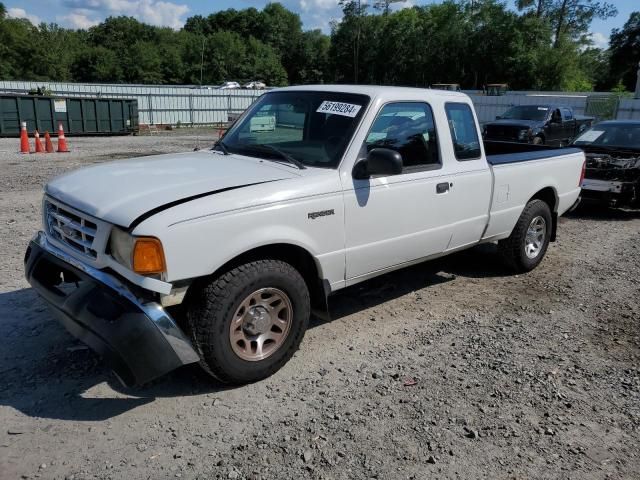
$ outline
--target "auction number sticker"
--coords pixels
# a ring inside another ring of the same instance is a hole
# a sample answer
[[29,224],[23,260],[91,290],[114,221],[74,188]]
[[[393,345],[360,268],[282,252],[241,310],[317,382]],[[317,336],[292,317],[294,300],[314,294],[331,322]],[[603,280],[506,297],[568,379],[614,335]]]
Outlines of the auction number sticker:
[[339,102],[327,101],[323,101],[316,111],[316,112],[320,113],[333,114],[345,116],[350,117],[355,117],[358,113],[361,108],[361,105]]

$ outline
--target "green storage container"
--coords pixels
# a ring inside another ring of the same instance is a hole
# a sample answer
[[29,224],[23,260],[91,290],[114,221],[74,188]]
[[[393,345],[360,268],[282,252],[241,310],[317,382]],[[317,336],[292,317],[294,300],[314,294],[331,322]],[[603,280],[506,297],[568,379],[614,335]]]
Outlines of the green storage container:
[[138,106],[137,99],[100,98],[56,97],[0,94],[0,136],[7,137],[19,137],[21,122],[27,122],[27,129],[30,134],[36,129],[41,133],[48,131],[52,133],[57,132],[58,123],[62,123],[66,135],[124,135],[138,132],[139,128],[138,119]]

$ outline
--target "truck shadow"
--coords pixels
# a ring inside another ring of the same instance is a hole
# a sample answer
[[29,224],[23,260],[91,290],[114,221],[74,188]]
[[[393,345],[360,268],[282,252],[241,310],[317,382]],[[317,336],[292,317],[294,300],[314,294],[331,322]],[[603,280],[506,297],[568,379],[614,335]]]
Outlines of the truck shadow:
[[[329,301],[331,320],[335,320],[384,303],[421,289],[434,287],[455,280],[456,276],[471,278],[483,278],[507,276],[511,274],[504,266],[497,255],[497,246],[492,244],[482,245],[441,258],[407,267],[341,290],[331,297]],[[312,327],[326,323],[326,320],[315,318],[312,322]]]
[[[0,405],[9,406],[30,417],[80,421],[100,421],[115,417],[152,402],[157,398],[211,394],[231,388],[214,381],[197,365],[186,366],[149,384],[135,388],[124,388],[99,357],[69,335],[63,327],[53,318],[45,304],[31,287],[0,294],[0,337],[4,340],[3,353],[0,359]],[[454,280],[456,276],[475,277],[505,276],[509,273],[501,266],[489,245],[394,272],[346,289],[330,299],[331,319],[338,319],[402,296],[416,290],[434,287]],[[327,320],[313,319],[309,327],[313,328],[323,325]]]

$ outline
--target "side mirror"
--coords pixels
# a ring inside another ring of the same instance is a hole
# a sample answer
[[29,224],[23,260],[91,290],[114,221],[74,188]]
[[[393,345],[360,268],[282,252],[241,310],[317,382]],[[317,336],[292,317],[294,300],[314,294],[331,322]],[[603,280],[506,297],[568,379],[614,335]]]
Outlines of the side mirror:
[[494,118],[497,120],[503,119],[502,118],[502,116],[498,115]]
[[402,155],[397,151],[385,148],[374,148],[369,153],[366,158],[356,163],[353,172],[354,179],[366,179],[372,176],[385,176],[394,175],[402,173],[403,165]]

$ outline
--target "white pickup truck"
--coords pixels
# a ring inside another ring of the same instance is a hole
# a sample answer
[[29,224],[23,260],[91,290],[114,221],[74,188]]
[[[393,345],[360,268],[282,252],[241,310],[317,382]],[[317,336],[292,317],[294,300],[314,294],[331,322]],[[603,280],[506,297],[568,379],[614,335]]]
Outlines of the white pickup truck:
[[338,290],[386,272],[488,242],[497,242],[503,257],[514,271],[526,272],[539,265],[556,233],[557,219],[578,201],[585,160],[584,153],[576,149],[530,149],[534,146],[481,142],[478,123],[470,98],[461,93],[408,88],[361,86],[309,86],[278,89],[263,94],[210,150],[110,162],[69,173],[47,183],[43,201],[43,231],[37,233],[25,253],[26,276],[70,332],[106,358],[125,385],[142,384],[184,364],[199,362],[210,374],[227,383],[245,383],[265,378],[285,364],[299,347],[312,312],[327,313],[327,297]]

